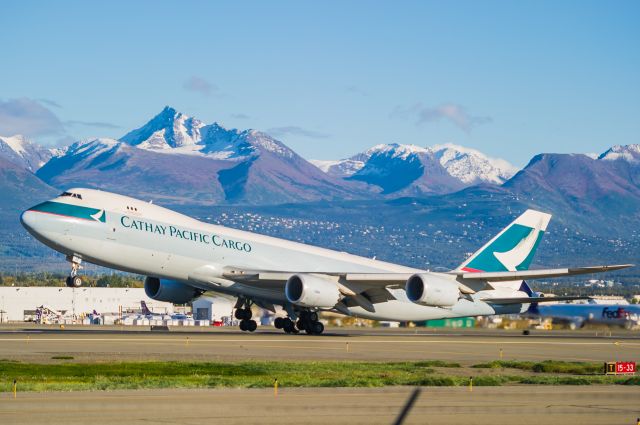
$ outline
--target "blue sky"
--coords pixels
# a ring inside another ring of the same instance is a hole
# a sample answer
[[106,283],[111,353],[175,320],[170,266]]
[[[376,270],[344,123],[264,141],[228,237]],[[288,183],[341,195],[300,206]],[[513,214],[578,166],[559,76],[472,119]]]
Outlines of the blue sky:
[[537,152],[601,152],[613,144],[640,143],[640,1],[539,1],[367,2],[351,1],[303,2],[161,2],[13,1],[0,5],[0,42],[3,61],[0,70],[0,134],[19,130],[46,144],[93,136],[118,137],[141,125],[167,105],[207,122],[217,121],[229,127],[269,130],[306,158],[344,158],[378,143],[412,143],[422,146],[450,142],[472,147],[522,166]]

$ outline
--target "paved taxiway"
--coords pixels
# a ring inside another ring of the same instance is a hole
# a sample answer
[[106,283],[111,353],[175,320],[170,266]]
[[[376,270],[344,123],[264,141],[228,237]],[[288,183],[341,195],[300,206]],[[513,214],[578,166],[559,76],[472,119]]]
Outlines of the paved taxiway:
[[[345,388],[281,389],[276,397],[271,389],[173,390],[54,393],[20,393],[15,401],[9,393],[0,393],[0,424],[60,424],[69,425],[90,423],[94,425],[119,423],[134,424],[209,424],[213,423],[236,424],[258,423],[263,424],[390,424],[401,409],[412,388],[390,387],[381,389]],[[535,386],[477,387],[470,393],[467,388],[441,388],[425,387],[406,423],[417,424],[504,424],[537,425],[543,420],[548,423],[581,424],[634,424],[639,415],[640,388],[615,386],[566,387]]]
[[336,330],[321,336],[289,335],[267,328],[252,334],[230,329],[215,329],[204,332],[139,332],[110,330],[97,327],[86,327],[74,330],[28,329],[3,328],[0,332],[0,358],[33,362],[52,362],[51,357],[63,355],[73,356],[75,361],[118,360],[192,360],[196,361],[281,360],[336,360],[391,361],[436,359],[453,361],[468,365],[499,359],[500,349],[504,360],[519,360],[610,361],[617,360],[640,361],[640,334],[626,333],[611,337],[596,336],[592,333],[543,333],[525,336],[518,332],[475,331],[469,332],[415,331],[388,329],[368,331]]

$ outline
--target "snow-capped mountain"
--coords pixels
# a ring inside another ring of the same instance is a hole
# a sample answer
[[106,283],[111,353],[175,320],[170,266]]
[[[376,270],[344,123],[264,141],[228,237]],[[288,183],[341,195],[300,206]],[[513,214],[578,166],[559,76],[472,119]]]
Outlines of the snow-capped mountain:
[[502,186],[511,191],[548,208],[555,208],[559,205],[564,205],[582,214],[598,211],[604,213],[608,220],[618,215],[640,218],[640,162],[638,162],[639,145],[629,145],[627,146],[614,146],[595,159],[585,154],[538,154],[520,171]]
[[362,153],[361,159],[366,159],[363,166],[356,172],[345,179],[360,181],[381,187],[384,194],[404,195],[417,196],[422,194],[439,193],[449,193],[460,189],[465,186],[457,179],[451,176],[430,151],[424,148],[413,145],[389,144],[381,144],[373,147]]
[[35,174],[50,185],[62,188],[78,186],[95,188],[161,202],[198,204],[219,202],[223,197],[223,190],[218,180],[218,172],[229,165],[224,162],[201,157],[184,155],[167,155],[151,150],[141,149],[113,139],[102,138],[77,142],[67,148],[63,155],[53,158]]
[[[311,162],[324,172],[337,177],[358,179],[364,175],[377,175],[384,176],[379,182],[388,185],[390,181],[399,179],[406,183],[413,178],[414,180],[422,176],[419,171],[426,170],[425,179],[438,177],[439,182],[427,186],[424,178],[421,182],[421,187],[428,192],[434,192],[454,190],[479,183],[502,184],[516,173],[517,169],[506,161],[489,157],[476,150],[451,144],[437,145],[425,148],[416,145],[380,144],[354,156],[343,160],[333,161],[312,160]],[[458,184],[449,179],[444,179],[441,172],[434,162],[438,162],[450,177],[459,182]],[[403,160],[408,168],[415,168],[408,176],[402,169]],[[402,174],[397,176],[392,173],[391,168]],[[375,163],[369,164],[373,157]],[[416,166],[419,162],[423,167]],[[393,183],[391,187],[399,186]]]
[[477,150],[448,143],[449,144],[435,145],[426,149],[433,153],[450,175],[457,178],[465,184],[470,185],[481,183],[502,184],[514,175],[519,170],[504,159],[491,158]]
[[254,130],[246,130],[228,129],[217,123],[207,125],[197,119],[185,115],[166,105],[161,112],[141,127],[130,132],[123,136],[120,141],[142,149],[166,153],[208,156],[215,159],[236,160],[245,160],[262,152],[269,152],[285,158],[293,158],[296,154],[284,144],[265,133]]
[[632,144],[623,146],[619,145],[615,145],[600,155],[598,159],[607,161],[624,160],[630,163],[636,164],[640,164],[640,144]]
[[322,171],[332,176],[344,178],[353,175],[365,165],[365,161],[351,158],[340,160],[317,160],[311,159],[310,162]]
[[167,107],[143,126],[128,133],[119,140],[99,139],[75,143],[48,162],[37,174],[45,181],[56,186],[86,185],[133,195],[140,191],[171,202],[205,204],[213,202],[263,204],[338,199],[363,199],[372,193],[364,183],[347,181],[327,175],[319,170],[281,142],[260,131],[227,129],[217,123],[209,125]]
[[55,153],[51,150],[47,149],[29,140],[25,136],[19,135],[15,135],[10,137],[0,137],[0,156],[15,164],[23,167],[32,172],[34,172],[47,162]]
[[168,106],[166,106],[162,111],[143,126],[130,132],[123,136],[120,140],[126,143],[143,149],[156,150],[164,150],[197,144],[201,139],[201,130],[204,125],[201,121],[183,114]]

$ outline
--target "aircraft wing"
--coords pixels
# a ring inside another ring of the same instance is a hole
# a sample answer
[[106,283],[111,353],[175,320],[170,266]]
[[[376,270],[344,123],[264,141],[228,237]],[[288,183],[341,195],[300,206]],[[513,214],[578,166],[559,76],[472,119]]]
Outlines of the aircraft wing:
[[605,272],[623,269],[634,266],[632,264],[625,264],[621,265],[613,265],[593,266],[570,268],[548,269],[498,272],[474,272],[456,271],[453,273],[465,280],[485,280],[489,282],[505,281],[529,280],[556,277],[560,277]]
[[[309,274],[324,275],[338,279],[342,282],[349,282],[378,287],[386,287],[401,286],[416,272],[410,273],[406,272],[398,273],[358,273],[303,271],[281,271],[249,270],[237,268],[226,268],[223,274],[224,277],[235,281],[254,282],[284,282],[295,274]],[[500,272],[477,272],[453,271],[444,274],[456,275],[461,280],[507,281],[526,280],[548,278],[607,272],[632,267],[633,264],[590,266],[583,267]]]
[[[367,291],[375,291],[380,295],[379,289],[392,288],[402,288],[406,282],[415,272],[390,273],[386,272],[376,273],[359,273],[303,271],[284,271],[250,270],[232,267],[226,267],[223,272],[223,278],[247,284],[255,284],[264,287],[276,288],[283,284],[292,276],[296,274],[306,274],[323,275],[334,281],[347,292],[360,293]],[[482,288],[476,284],[482,282],[490,284],[494,282],[569,276],[618,270],[633,266],[629,264],[622,265],[610,265],[555,269],[497,272],[475,272],[453,271],[445,274],[455,275],[462,293],[471,294]]]
[[[343,303],[348,306],[357,305],[368,311],[375,311],[374,304],[396,299],[390,288],[403,288],[408,279],[416,273],[430,273],[426,271],[398,272],[360,273],[336,272],[255,270],[231,266],[224,267],[222,270],[214,266],[205,266],[193,271],[189,276],[189,280],[211,286],[219,286],[233,283],[249,286],[264,292],[265,299],[270,298],[275,294],[282,294],[286,282],[291,276],[299,274],[311,274],[334,282],[344,296]],[[623,269],[632,265],[611,265],[603,266],[509,272],[473,273],[455,271],[438,274],[456,276],[450,281],[457,284],[462,294],[473,294],[481,290],[492,289],[491,282],[514,281],[528,279],[543,278],[602,272]],[[480,300],[492,304],[526,304],[556,301],[584,299],[589,297],[514,297],[510,298],[485,298]]]
[[502,305],[513,304],[521,304],[540,303],[558,301],[564,301],[579,300],[592,299],[588,296],[554,296],[550,297],[522,297],[500,298],[483,298],[480,300],[492,304],[498,304]]

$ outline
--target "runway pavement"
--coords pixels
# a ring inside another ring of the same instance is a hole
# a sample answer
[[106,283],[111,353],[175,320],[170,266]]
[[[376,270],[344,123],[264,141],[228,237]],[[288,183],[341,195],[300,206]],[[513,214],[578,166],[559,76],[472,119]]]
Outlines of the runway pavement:
[[[379,389],[349,388],[280,389],[277,398],[271,389],[175,390],[54,393],[20,393],[15,401],[9,393],[0,394],[0,423],[9,425],[18,424],[45,424],[56,425],[93,424],[208,424],[216,423],[233,424],[390,424],[401,409],[412,388],[388,387]],[[459,424],[522,425],[546,423],[551,424],[633,424],[640,415],[640,388],[615,386],[564,387],[534,386],[477,387],[470,393],[467,388],[425,388],[407,419],[408,424]]]
[[33,362],[51,362],[54,356],[73,356],[75,361],[118,360],[161,360],[232,361],[258,359],[265,360],[356,360],[365,361],[446,360],[468,365],[499,359],[501,350],[503,360],[521,360],[608,361],[623,360],[640,362],[640,339],[635,332],[612,337],[596,336],[592,333],[547,333],[525,336],[518,332],[471,332],[415,331],[389,329],[357,332],[337,330],[321,336],[288,335],[270,328],[252,334],[231,330],[214,330],[207,332],[135,332],[89,327],[74,330],[32,329],[26,331],[6,329],[0,333],[0,358]]

